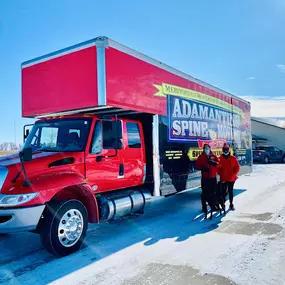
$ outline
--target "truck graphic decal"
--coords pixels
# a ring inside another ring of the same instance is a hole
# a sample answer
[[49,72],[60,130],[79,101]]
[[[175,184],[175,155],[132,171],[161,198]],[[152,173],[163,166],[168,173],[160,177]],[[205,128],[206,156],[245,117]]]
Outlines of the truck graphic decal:
[[244,117],[244,113],[242,109],[218,98],[211,96],[201,92],[185,88],[169,84],[164,83],[161,85],[154,85],[158,91],[158,92],[153,95],[160,97],[174,96],[191,100],[193,100],[212,105],[234,113],[238,114],[242,117]]
[[228,142],[234,140],[238,142],[241,140],[241,134],[243,121],[240,115],[221,108],[214,105],[207,104],[194,100],[190,100],[172,96],[168,96],[168,104],[169,134],[169,141],[193,141],[197,142],[200,140],[208,140],[213,141],[220,140]]

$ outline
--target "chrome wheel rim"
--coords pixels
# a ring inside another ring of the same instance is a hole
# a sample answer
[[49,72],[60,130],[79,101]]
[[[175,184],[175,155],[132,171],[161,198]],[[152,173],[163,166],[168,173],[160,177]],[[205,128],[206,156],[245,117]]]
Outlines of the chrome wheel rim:
[[71,209],[65,213],[62,217],[59,224],[58,231],[58,237],[61,244],[65,247],[70,247],[77,243],[81,236],[83,231],[84,222],[83,221],[83,217],[80,211],[76,209]]

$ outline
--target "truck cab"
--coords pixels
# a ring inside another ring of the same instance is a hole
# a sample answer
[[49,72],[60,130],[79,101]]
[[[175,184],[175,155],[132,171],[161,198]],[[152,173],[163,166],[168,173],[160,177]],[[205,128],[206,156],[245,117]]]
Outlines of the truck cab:
[[50,167],[56,168],[60,171],[60,167],[65,168],[67,165],[73,168],[76,164],[76,171],[81,175],[87,179],[92,188],[98,193],[127,187],[136,186],[143,184],[145,176],[145,151],[144,136],[141,122],[124,119],[105,119],[86,115],[84,116],[69,116],[38,121],[33,127],[26,140],[24,148],[32,148],[33,152],[43,152],[56,155],[60,154],[62,159],[58,161],[54,161],[50,163]]
[[[26,230],[40,232],[44,246],[57,255],[65,255],[77,249],[83,239],[86,232],[88,222],[94,222],[105,221],[122,216],[131,212],[141,212],[151,194],[144,185],[146,178],[146,160],[144,135],[142,122],[125,118],[110,117],[106,118],[93,115],[77,115],[75,116],[64,116],[40,119],[33,126],[27,134],[22,153],[18,156],[7,157],[0,159],[0,168],[3,185],[0,197],[0,206],[6,208],[0,209],[0,232],[9,232]],[[56,225],[52,222],[54,218],[58,219]],[[26,157],[29,149],[31,157]],[[46,238],[52,235],[51,239]]]

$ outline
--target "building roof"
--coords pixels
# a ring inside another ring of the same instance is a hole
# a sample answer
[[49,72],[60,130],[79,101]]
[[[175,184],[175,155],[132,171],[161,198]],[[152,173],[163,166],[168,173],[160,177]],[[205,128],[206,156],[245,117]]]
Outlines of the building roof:
[[272,118],[267,118],[255,117],[251,117],[251,120],[257,122],[270,126],[275,127],[280,129],[285,130],[285,120],[278,119]]
[[256,135],[252,134],[252,140],[261,141],[267,141],[267,139]]

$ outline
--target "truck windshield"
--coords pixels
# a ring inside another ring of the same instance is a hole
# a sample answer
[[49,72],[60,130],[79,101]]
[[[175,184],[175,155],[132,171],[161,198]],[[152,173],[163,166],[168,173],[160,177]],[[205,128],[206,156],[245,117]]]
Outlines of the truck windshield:
[[35,151],[69,152],[78,151],[83,151],[85,148],[92,120],[90,119],[58,119],[56,120],[40,121],[35,124],[31,130],[30,134],[27,138],[23,148],[31,147]]

